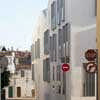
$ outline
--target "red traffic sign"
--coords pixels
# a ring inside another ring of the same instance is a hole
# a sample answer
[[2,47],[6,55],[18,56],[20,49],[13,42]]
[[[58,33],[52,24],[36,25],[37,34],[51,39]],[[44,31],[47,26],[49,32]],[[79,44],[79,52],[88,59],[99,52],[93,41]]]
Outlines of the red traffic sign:
[[88,63],[87,63],[85,68],[86,70],[86,72],[93,73],[95,73],[97,70],[97,64],[96,66],[95,62],[90,62]]
[[65,73],[66,72],[70,70],[70,68],[69,64],[64,64],[62,65],[62,69]]
[[97,55],[96,51],[94,49],[90,49],[86,51],[85,54],[85,58],[89,61],[94,61],[96,59]]

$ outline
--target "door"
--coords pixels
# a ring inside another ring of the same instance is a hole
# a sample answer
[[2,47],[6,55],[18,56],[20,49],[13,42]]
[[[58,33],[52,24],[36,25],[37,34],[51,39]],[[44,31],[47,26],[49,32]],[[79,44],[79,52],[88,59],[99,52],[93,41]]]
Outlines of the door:
[[17,97],[21,97],[21,87],[17,87]]
[[32,89],[32,97],[35,97],[35,89]]
[[9,91],[8,95],[9,93],[9,98],[12,98],[13,96],[13,88],[14,87],[10,86],[9,89],[8,93]]

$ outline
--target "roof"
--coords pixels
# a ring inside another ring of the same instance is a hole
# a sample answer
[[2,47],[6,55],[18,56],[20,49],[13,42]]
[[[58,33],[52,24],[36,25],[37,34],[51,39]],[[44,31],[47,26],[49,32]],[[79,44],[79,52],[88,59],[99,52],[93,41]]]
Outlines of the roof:
[[26,69],[29,70],[27,69],[31,70],[31,64],[27,65],[23,65],[19,64],[21,65],[16,65],[16,71],[23,69]]

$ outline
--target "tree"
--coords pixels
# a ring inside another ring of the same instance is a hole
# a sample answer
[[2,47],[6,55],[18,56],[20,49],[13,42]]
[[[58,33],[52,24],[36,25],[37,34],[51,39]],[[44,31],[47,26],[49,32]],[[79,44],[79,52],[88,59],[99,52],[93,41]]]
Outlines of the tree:
[[10,71],[7,71],[6,67],[3,72],[1,74],[1,90],[6,86],[8,86],[10,81],[9,77],[10,79]]

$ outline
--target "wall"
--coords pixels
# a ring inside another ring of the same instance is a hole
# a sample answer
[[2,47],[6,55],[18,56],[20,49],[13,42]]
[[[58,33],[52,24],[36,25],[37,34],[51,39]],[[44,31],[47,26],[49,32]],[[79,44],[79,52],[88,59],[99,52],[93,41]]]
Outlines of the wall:
[[[72,52],[71,55],[72,60],[71,58],[71,68],[72,66],[71,74],[71,78],[72,82],[71,91],[73,97],[79,97],[83,96],[83,91],[82,93],[83,89],[83,72],[84,68],[83,67],[83,63],[86,63],[86,60],[84,56],[85,52],[89,49],[96,49],[96,33],[95,35],[96,31],[96,26],[95,26],[92,28],[83,30],[83,28],[80,32],[76,33],[73,33],[75,34],[71,37],[73,38],[72,43],[73,41],[71,49]],[[77,92],[77,88],[79,88],[78,90]]]
[[[84,56],[84,52],[85,54],[86,50],[91,49],[96,49],[96,24],[95,7],[95,0],[72,0],[68,3],[70,3],[70,11],[71,15],[70,13],[71,30],[71,61],[70,63],[72,68],[71,69],[71,97],[72,95],[71,99],[74,100],[76,97],[77,99],[75,100],[80,100],[84,98],[85,100],[85,97],[81,98],[83,95],[83,63],[87,61],[85,60]],[[91,98],[89,100],[93,98],[89,97],[87,98]],[[92,99],[95,100],[95,98]],[[78,92],[77,90],[78,88]]]
[[[21,73],[22,72],[18,71],[18,74],[13,75],[10,80],[11,80],[10,83],[10,85],[8,85],[13,87],[13,95],[14,93],[13,98],[18,98],[17,95],[17,87],[21,87],[21,98],[28,97],[32,97],[32,93],[31,90],[34,89],[35,89],[35,87],[31,77],[32,75],[31,74],[31,70],[24,70],[25,74],[25,77],[21,77]],[[6,87],[6,98],[10,98],[8,96],[8,88],[10,87]],[[26,78],[28,80],[26,84]]]

